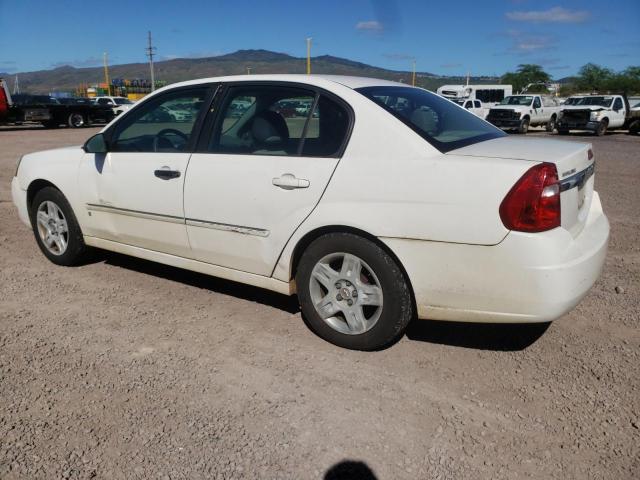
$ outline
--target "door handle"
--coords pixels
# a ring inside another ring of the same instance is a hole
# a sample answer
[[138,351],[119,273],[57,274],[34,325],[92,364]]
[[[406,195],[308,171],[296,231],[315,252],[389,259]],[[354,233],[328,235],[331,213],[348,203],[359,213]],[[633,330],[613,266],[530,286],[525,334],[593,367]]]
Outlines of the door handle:
[[288,190],[296,189],[301,188],[308,188],[310,184],[309,180],[296,178],[293,174],[287,173],[272,179],[272,184],[283,189]]
[[155,176],[161,179],[166,180],[172,179],[180,177],[181,173],[180,171],[176,170],[171,170],[169,166],[165,166],[160,169],[155,170],[154,173]]

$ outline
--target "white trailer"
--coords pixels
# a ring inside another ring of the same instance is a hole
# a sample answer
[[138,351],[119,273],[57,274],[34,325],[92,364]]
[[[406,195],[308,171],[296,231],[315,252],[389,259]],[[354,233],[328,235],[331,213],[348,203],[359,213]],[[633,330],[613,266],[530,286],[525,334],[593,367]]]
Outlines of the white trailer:
[[437,89],[437,94],[449,99],[457,102],[461,100],[479,100],[486,106],[490,106],[500,102],[506,97],[512,95],[513,88],[512,85],[443,85]]

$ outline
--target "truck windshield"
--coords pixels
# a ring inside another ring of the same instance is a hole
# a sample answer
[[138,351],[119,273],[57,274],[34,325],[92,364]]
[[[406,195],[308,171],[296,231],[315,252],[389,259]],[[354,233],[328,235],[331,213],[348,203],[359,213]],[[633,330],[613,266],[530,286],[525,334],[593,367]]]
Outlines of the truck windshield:
[[599,106],[606,107],[610,107],[612,103],[613,99],[612,97],[594,96],[596,97],[586,97],[582,98],[578,104],[579,105]]
[[533,96],[508,96],[501,101],[499,105],[510,105],[529,106],[533,100]]
[[375,86],[355,89],[360,93],[401,121],[421,136],[428,142],[443,153],[466,146],[488,140],[506,136],[504,132],[469,112],[456,106],[450,101],[440,96],[419,88],[397,86]]
[[578,105],[582,97],[569,97],[564,103],[564,105]]

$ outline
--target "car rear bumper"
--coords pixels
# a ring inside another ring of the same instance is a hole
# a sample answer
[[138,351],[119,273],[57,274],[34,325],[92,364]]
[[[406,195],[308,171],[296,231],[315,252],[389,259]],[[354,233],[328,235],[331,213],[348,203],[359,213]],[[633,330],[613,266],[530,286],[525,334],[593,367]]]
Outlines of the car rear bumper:
[[17,209],[20,220],[28,226],[30,226],[30,222],[27,205],[27,192],[21,188],[17,177],[13,177],[11,185],[12,197],[13,202]]
[[482,246],[386,238],[382,239],[396,254],[406,269],[414,291],[419,317],[438,320],[498,323],[529,323],[553,321],[574,308],[593,286],[603,267],[609,238],[609,223],[602,210],[598,195],[595,191],[585,228],[574,238],[566,229],[558,228],[547,232],[532,234],[510,232],[500,244],[493,246]]

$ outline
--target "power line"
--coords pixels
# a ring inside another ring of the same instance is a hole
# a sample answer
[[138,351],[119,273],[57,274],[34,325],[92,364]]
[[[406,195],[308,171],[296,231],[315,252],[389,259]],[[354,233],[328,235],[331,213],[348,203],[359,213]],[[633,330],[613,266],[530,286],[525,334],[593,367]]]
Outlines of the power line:
[[148,31],[148,45],[146,49],[146,55],[149,59],[150,70],[151,80],[151,91],[155,91],[155,86],[154,69],[153,58],[157,49],[152,44],[152,40],[151,33],[152,32]]

